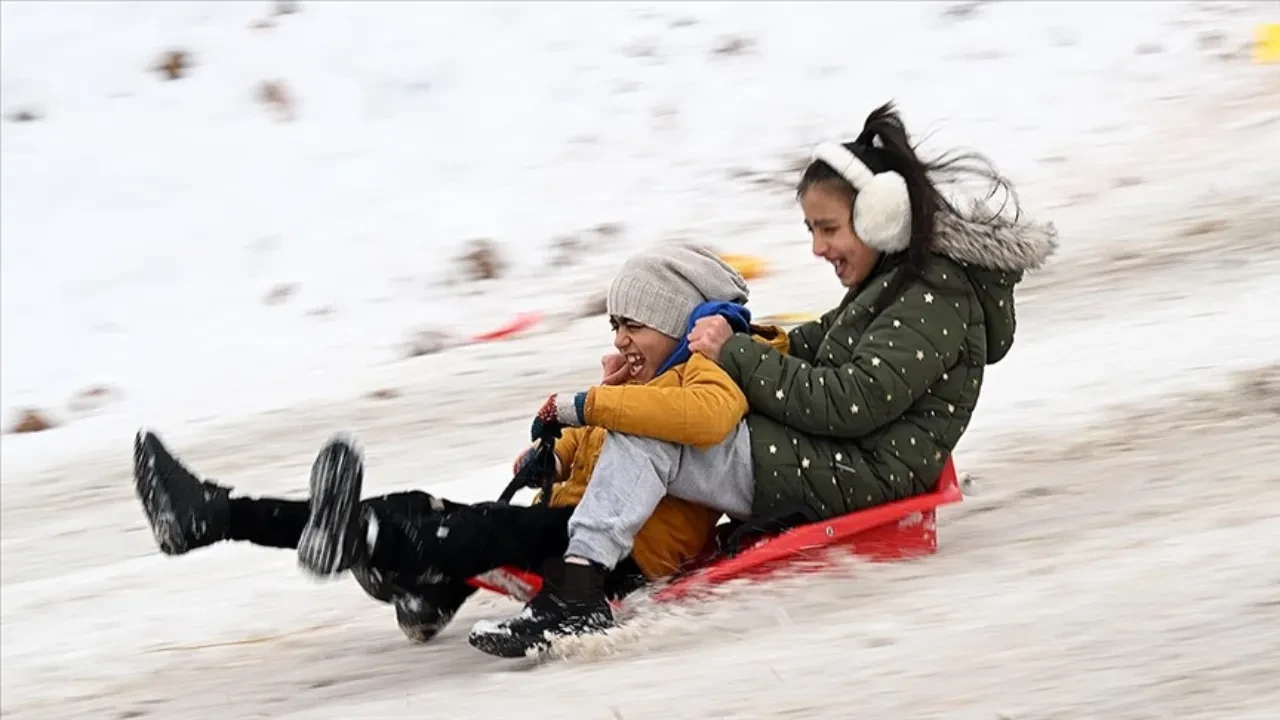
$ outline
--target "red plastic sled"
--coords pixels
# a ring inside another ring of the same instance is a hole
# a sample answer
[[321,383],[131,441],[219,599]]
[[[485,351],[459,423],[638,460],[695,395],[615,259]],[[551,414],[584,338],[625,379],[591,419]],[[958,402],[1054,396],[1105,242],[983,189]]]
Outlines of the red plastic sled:
[[[879,563],[929,555],[938,551],[936,511],[939,506],[961,502],[962,496],[953,461],[948,458],[933,492],[842,516],[826,521],[804,525],[763,540],[733,557],[712,558],[655,593],[653,600],[664,601],[689,597],[731,580],[760,578],[803,560],[807,569],[819,568],[826,551],[844,549],[854,555]],[[524,603],[541,588],[541,578],[536,574],[512,568],[501,568],[468,580],[472,586],[507,595]]]

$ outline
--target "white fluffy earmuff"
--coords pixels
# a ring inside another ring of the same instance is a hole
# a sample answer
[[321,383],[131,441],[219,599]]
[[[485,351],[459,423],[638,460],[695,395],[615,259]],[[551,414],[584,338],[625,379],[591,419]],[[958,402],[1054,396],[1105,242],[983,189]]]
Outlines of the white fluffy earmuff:
[[814,149],[812,159],[824,162],[852,184],[856,192],[853,209],[853,228],[858,237],[869,246],[884,253],[897,253],[907,249],[911,236],[911,211],[909,193],[905,180],[898,173],[891,171],[876,174],[843,145],[826,141]]

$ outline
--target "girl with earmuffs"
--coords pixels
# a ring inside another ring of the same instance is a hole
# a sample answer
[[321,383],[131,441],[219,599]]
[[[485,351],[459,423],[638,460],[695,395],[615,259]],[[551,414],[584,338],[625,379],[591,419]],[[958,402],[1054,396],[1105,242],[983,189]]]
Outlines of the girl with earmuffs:
[[[651,439],[617,436],[614,441],[652,462],[632,464],[606,475],[597,472],[573,515],[568,560],[608,569],[626,554],[628,533],[668,494],[716,509],[743,523],[743,540],[932,491],[946,460],[968,426],[978,402],[986,366],[999,362],[1010,351],[1015,332],[1014,289],[1027,271],[1037,268],[1057,249],[1056,229],[1021,219],[1009,184],[977,156],[947,156],[929,163],[917,156],[897,111],[889,104],[872,111],[854,142],[820,144],[796,190],[815,256],[828,262],[846,292],[840,303],[820,318],[789,331],[785,351],[767,345],[758,333],[736,332],[719,316],[698,320],[688,337],[690,349],[716,362],[743,391],[751,408],[736,439],[741,451],[723,455],[733,466],[719,468],[714,484],[681,472],[679,450]],[[558,597],[505,622],[475,628],[472,643],[497,655],[521,648],[511,638],[531,638],[548,629],[572,627],[575,610],[601,604],[598,591],[586,586],[561,590]],[[991,195],[959,207],[944,197],[938,183],[968,174],[994,182]],[[1001,187],[1015,207],[998,207],[988,202]]]

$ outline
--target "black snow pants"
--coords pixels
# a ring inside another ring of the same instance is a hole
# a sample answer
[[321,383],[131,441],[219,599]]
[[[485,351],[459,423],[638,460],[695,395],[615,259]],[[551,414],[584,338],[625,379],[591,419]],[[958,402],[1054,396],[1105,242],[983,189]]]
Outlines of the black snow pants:
[[[368,498],[362,501],[366,522],[377,522],[376,542],[367,563],[384,577],[401,579],[403,585],[417,585],[413,579],[436,573],[456,582],[506,565],[538,573],[545,561],[564,555],[568,544],[568,523],[574,507],[522,506],[493,503],[465,504],[444,500],[418,490]],[[296,549],[309,514],[308,501],[242,497],[230,499],[228,539],[279,548]],[[610,574],[606,590],[612,596],[622,596],[646,583],[635,562],[628,556]]]

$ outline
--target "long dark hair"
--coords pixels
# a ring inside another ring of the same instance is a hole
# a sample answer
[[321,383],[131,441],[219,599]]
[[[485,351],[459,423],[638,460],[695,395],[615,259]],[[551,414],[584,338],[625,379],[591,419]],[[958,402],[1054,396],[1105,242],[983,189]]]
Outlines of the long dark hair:
[[[903,259],[888,286],[878,297],[873,309],[877,314],[914,282],[922,282],[935,242],[938,213],[947,213],[967,222],[991,222],[1000,216],[1012,201],[1014,213],[1020,213],[1016,193],[1011,183],[997,171],[989,160],[977,153],[947,153],[927,161],[920,158],[900,116],[892,101],[871,111],[858,138],[843,145],[874,173],[894,171],[904,178],[909,193],[911,213],[911,237]],[[971,211],[960,209],[939,190],[939,181],[956,183],[966,176],[979,178],[989,183],[987,201],[1003,189],[1007,201],[988,218],[978,218]],[[817,160],[807,166],[797,187],[797,197],[803,196],[810,188],[819,185],[835,190],[853,201],[857,192],[849,182],[823,161]],[[851,288],[842,306],[852,299],[858,288]]]

